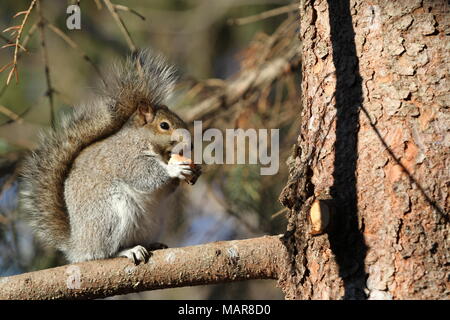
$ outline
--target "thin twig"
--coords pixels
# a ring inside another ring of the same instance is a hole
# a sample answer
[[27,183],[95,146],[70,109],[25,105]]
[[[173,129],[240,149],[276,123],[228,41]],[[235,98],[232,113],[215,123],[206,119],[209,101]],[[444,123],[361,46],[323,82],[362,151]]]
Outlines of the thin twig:
[[104,0],[105,5],[109,11],[113,18],[115,20],[124,36],[130,49],[132,53],[136,53],[137,52],[137,48],[133,40],[132,39],[130,34],[126,26],[121,18],[117,12],[116,9],[110,0]]
[[9,118],[19,123],[22,123],[23,121],[23,119],[17,114],[6,107],[2,105],[0,105],[0,113],[4,114],[5,115]]
[[[260,43],[257,42],[255,48],[249,50],[257,50],[259,54],[252,54],[252,61],[249,63],[244,63],[249,66],[241,70],[240,73],[226,82],[222,87],[209,94],[198,103],[192,106],[184,112],[184,118],[189,122],[195,120],[206,120],[212,116],[217,117],[218,112],[223,112],[231,109],[253,93],[257,93],[269,86],[276,80],[283,77],[287,74],[292,73],[294,69],[298,67],[300,62],[300,56],[298,50],[299,43],[295,41],[297,30],[297,22],[292,18],[287,18],[277,29],[272,35]],[[204,93],[202,89],[198,94]]]
[[45,19],[43,16],[41,6],[41,0],[37,1],[37,9],[39,16],[39,21],[38,25],[40,33],[41,42],[42,56],[45,69],[45,73],[47,88],[46,96],[48,97],[50,110],[50,119],[51,125],[54,130],[55,126],[55,118],[54,103],[53,96],[54,90],[52,86],[49,67],[48,55],[46,43],[45,38]]
[[118,10],[129,12],[137,16],[143,20],[145,21],[146,20],[145,16],[144,16],[135,10],[126,6],[122,5],[114,5],[114,8]]
[[20,48],[24,48],[20,44],[21,35],[22,35],[24,27],[33,8],[37,0],[32,0],[29,7],[26,11],[24,11],[20,12],[15,15],[16,18],[18,15],[26,14],[25,15],[20,26],[17,30],[17,34],[15,40],[15,47],[12,65],[12,67],[8,75],[6,83],[8,85],[13,75],[15,74],[16,78],[16,84],[18,81],[18,74],[17,67],[18,53]]
[[290,12],[298,9],[299,8],[299,4],[298,3],[294,3],[294,4],[289,5],[262,12],[255,15],[250,16],[241,18],[233,19],[229,19],[228,22],[229,25],[242,25],[252,23],[269,18]]
[[[28,31],[22,43],[22,47],[26,48],[29,41],[37,28],[37,23],[34,23]],[[6,90],[8,86],[5,82],[0,90],[0,97],[3,95]],[[20,59],[21,55],[19,52],[18,59]]]
[[[38,24],[38,22],[35,22],[28,31],[26,35],[23,40],[22,45],[22,47],[27,48],[27,45],[32,36],[37,28]],[[20,58],[20,53],[19,56],[18,58]]]
[[82,49],[78,44],[74,41],[65,33],[60,29],[51,23],[47,21],[47,25],[50,30],[52,31],[57,35],[71,47],[76,50],[77,50],[84,60],[86,60],[93,68],[105,85],[106,85],[105,79],[97,65],[94,62]]
[[288,210],[288,208],[284,208],[271,215],[271,219],[270,217],[271,220],[275,218]]
[[185,115],[187,121],[199,120],[211,115],[222,107],[224,109],[229,108],[234,104],[240,101],[243,96],[247,94],[251,90],[256,90],[270,84],[284,74],[290,68],[296,67],[300,61],[296,44],[286,50],[285,54],[268,61],[261,65],[260,69],[254,70],[248,70],[235,79],[229,82],[227,86],[222,89],[217,93],[204,100],[198,104],[189,108]]
[[[25,109],[25,110],[18,114],[16,112],[17,116],[21,119],[24,119],[24,116],[31,110],[33,109],[33,105],[30,106]],[[16,121],[12,119],[9,120],[1,124],[0,125],[2,125],[10,123]],[[36,102],[36,105],[40,103]],[[21,120],[19,121],[20,123],[21,121]],[[26,120],[23,120],[23,122],[24,121]]]
[[292,44],[292,39],[288,37],[289,38],[287,42],[285,40],[283,43],[283,39],[286,39],[287,35],[297,28],[298,21],[290,17],[283,21],[280,25],[275,31],[267,40],[265,47],[262,51],[257,58],[258,62],[262,63],[270,57],[277,56],[284,53],[286,49],[283,45],[280,50],[276,51],[275,48],[276,44],[281,42],[289,47],[290,44]]

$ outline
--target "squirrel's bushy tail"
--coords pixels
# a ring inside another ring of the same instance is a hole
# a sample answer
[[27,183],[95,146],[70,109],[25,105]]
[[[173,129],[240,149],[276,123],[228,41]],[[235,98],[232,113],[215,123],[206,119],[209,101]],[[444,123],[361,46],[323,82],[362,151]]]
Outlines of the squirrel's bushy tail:
[[161,104],[171,91],[175,81],[173,68],[167,65],[162,57],[152,54],[148,51],[142,51],[134,57],[130,58],[112,74],[102,95],[94,103],[75,108],[74,112],[63,119],[58,129],[42,134],[39,146],[24,162],[21,177],[21,191],[20,195],[22,208],[27,212],[30,223],[37,235],[44,243],[64,250],[70,235],[70,229],[69,216],[66,210],[64,195],[64,183],[74,160],[83,149],[97,141],[111,135],[120,129],[135,111],[139,101],[143,101],[155,105]]

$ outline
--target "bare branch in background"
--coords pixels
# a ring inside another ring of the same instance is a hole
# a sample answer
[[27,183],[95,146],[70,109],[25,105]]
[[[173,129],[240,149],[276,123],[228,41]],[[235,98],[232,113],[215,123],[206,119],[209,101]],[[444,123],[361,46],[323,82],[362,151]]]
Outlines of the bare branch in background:
[[250,16],[241,18],[233,19],[229,19],[228,22],[231,25],[242,25],[252,23],[269,18],[277,16],[283,14],[298,10],[299,6],[298,2],[293,4],[289,5],[262,12],[255,15]]
[[14,112],[2,105],[0,105],[0,113],[4,114],[5,115],[9,118],[16,122],[21,123],[23,122],[23,118],[22,118]]
[[[16,77],[16,82],[18,82],[18,76],[17,65],[19,49],[25,50],[24,46],[20,45],[20,40],[25,26],[29,16],[37,0],[32,0],[28,9],[25,11],[18,12],[14,17],[14,18],[24,14],[24,17],[21,24],[16,26],[11,27],[4,30],[2,32],[12,31],[12,35],[16,34],[15,40],[13,45],[15,48],[12,62],[1,68],[1,71],[3,71],[9,67],[11,67],[10,71],[7,78],[6,83],[8,85],[13,75]],[[10,44],[6,45],[6,46],[10,46]]]
[[130,34],[125,24],[117,12],[116,7],[108,0],[104,0],[105,5],[122,32],[131,51],[133,53],[137,52],[137,48],[133,40],[132,39]]
[[275,213],[271,215],[271,219],[274,219],[284,213],[290,209],[287,208],[283,208],[281,209]]
[[[32,25],[24,38],[23,43],[22,41],[22,45],[26,50],[29,41],[37,28],[38,24],[37,22]],[[20,58],[21,54],[19,52],[19,57],[17,58]]]
[[143,20],[146,20],[145,16],[144,16],[135,10],[126,6],[122,5],[114,5],[114,8],[118,10],[129,12],[137,16]]
[[[166,34],[189,35],[193,33],[208,29],[215,23],[225,17],[229,10],[233,8],[252,5],[283,4],[287,2],[282,0],[278,1],[274,0],[226,0],[224,1],[217,0],[213,1],[199,1],[199,5],[193,8],[184,10],[163,10],[153,9],[145,16],[156,25],[162,24],[166,25],[164,29],[160,29],[150,30],[150,32],[158,34]],[[171,23],[166,24],[167,20]]]
[[47,25],[49,29],[55,33],[57,35],[71,47],[77,51],[82,57],[85,60],[91,65],[102,81],[106,86],[106,84],[105,79],[102,74],[100,70],[96,64],[93,61],[78,44],[74,41],[65,33],[60,29],[51,23],[47,21]]
[[[185,115],[188,122],[195,120],[203,120],[220,110],[225,110],[230,108],[252,92],[257,91],[272,84],[276,80],[290,72],[299,65],[300,60],[298,52],[298,42],[294,41],[296,35],[295,28],[286,33],[291,37],[288,41],[279,42],[281,37],[275,37],[276,41],[269,39],[268,42],[271,45],[267,47],[267,53],[263,55],[267,57],[273,56],[272,58],[262,61],[257,61],[257,65],[249,68],[242,69],[239,75],[234,79],[227,81],[226,85],[203,100],[199,103],[190,107]],[[275,48],[280,54],[278,55],[268,54]],[[277,47],[276,43],[280,43],[282,47]]]
[[45,33],[45,19],[43,16],[41,5],[41,0],[37,1],[37,8],[39,19],[38,25],[40,36],[40,42],[42,53],[42,57],[44,66],[46,82],[47,86],[47,91],[45,95],[48,97],[50,110],[50,122],[53,129],[55,128],[55,122],[54,97],[53,95],[54,91],[52,85],[49,66],[48,53],[46,44]]
[[83,299],[102,298],[115,295],[166,288],[221,283],[255,279],[277,279],[285,258],[286,253],[285,248],[279,236],[267,236],[258,238],[210,243],[202,245],[154,251],[147,263],[135,267],[127,258],[120,258],[87,262],[38,271],[9,277],[0,278],[0,299]]
[[[34,23],[28,31],[22,42],[22,48],[23,46],[26,50],[29,41],[37,28],[37,23]],[[8,86],[5,82],[0,90],[0,97],[3,95],[6,90]],[[13,42],[6,37],[2,36],[2,37],[6,42],[11,43]],[[19,52],[17,59],[21,59],[19,58],[23,55]]]

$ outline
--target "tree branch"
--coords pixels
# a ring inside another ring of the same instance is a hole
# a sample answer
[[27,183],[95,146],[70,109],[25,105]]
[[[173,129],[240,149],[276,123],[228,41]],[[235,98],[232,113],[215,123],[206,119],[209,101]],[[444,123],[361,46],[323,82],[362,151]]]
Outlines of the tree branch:
[[71,47],[77,51],[81,55],[83,59],[89,63],[100,78],[104,85],[107,86],[105,79],[99,68],[94,62],[77,43],[73,40],[65,33],[62,30],[46,20],[46,23],[49,29],[57,35]]
[[241,18],[231,19],[228,20],[228,24],[233,25],[242,25],[251,23],[255,22],[287,13],[297,10],[298,10],[299,6],[299,4],[298,3],[294,3],[289,5],[280,7],[270,10],[266,11],[250,16]]
[[22,118],[17,114],[8,108],[2,105],[0,105],[0,113],[1,113],[5,115],[12,120],[19,122],[17,123],[21,123],[23,122],[23,118]]
[[149,261],[145,264],[134,266],[128,259],[120,258],[93,261],[59,267],[8,277],[0,278],[0,299],[84,299],[101,298],[121,294],[166,288],[220,283],[254,279],[278,279],[279,268],[283,265],[285,250],[279,236],[265,236],[263,237],[244,240],[224,241],[195,246],[160,250],[154,251]]
[[132,39],[130,34],[125,24],[117,12],[117,10],[115,6],[109,1],[111,0],[104,0],[105,5],[107,8],[123,34],[132,53],[136,53],[137,52],[137,48],[133,40]]
[[12,76],[15,74],[16,78],[16,82],[18,82],[18,78],[17,63],[19,51],[20,48],[24,50],[26,49],[20,44],[20,40],[25,26],[29,16],[37,0],[32,0],[29,7],[26,11],[19,12],[13,17],[17,17],[24,14],[24,17],[21,24],[17,26],[11,27],[2,31],[5,32],[9,29],[13,31],[16,35],[14,43],[15,50],[14,51],[13,61],[11,63],[12,67],[9,73],[6,82],[7,86],[8,85]]
[[284,55],[275,58],[268,62],[260,69],[250,70],[231,81],[220,91],[214,95],[189,108],[185,115],[186,121],[190,122],[204,118],[213,114],[222,107],[230,107],[236,103],[246,94],[253,89],[262,87],[270,84],[289,70],[299,64],[297,52],[297,48],[291,47]]
[[43,15],[41,4],[41,0],[37,1],[37,9],[39,17],[38,28],[39,28],[40,36],[41,41],[40,42],[42,53],[42,58],[44,66],[45,75],[47,87],[46,96],[48,97],[50,110],[50,120],[51,126],[54,130],[56,125],[54,102],[54,87],[53,89],[50,73],[49,60],[47,47],[45,35],[45,19]]
[[[259,57],[252,60],[250,65],[242,67],[240,73],[231,79],[220,84],[220,88],[207,96],[202,98],[200,102],[192,105],[184,111],[183,117],[187,122],[191,122],[195,120],[205,120],[213,116],[217,117],[218,112],[229,110],[235,105],[242,101],[244,97],[248,97],[251,93],[258,92],[269,86],[275,81],[292,72],[293,69],[297,68],[300,62],[300,58],[298,50],[299,43],[293,40],[297,33],[296,25],[297,23],[293,17],[285,21],[275,32],[258,46],[254,48],[250,47],[251,50],[259,50],[253,56]],[[203,90],[198,87],[197,91]]]

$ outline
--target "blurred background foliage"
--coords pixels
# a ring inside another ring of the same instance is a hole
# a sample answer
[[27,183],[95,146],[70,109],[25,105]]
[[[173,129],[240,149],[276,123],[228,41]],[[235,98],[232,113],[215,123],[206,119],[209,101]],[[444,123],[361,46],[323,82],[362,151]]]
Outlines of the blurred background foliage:
[[[39,130],[50,127],[53,113],[56,120],[75,106],[92,98],[103,74],[115,63],[127,56],[135,48],[150,48],[162,53],[177,67],[180,81],[170,105],[188,121],[203,120],[203,130],[212,127],[221,129],[232,128],[280,129],[280,171],[274,176],[260,176],[259,165],[212,165],[204,167],[204,174],[194,187],[183,185],[168,215],[168,231],[164,242],[171,246],[193,245],[213,241],[247,238],[265,234],[283,233],[287,224],[277,198],[288,176],[285,162],[297,135],[299,104],[298,18],[295,4],[281,0],[156,0],[148,1],[128,0],[88,0],[74,1],[40,0],[40,11],[34,8],[24,29],[21,43],[26,42],[27,53],[21,51],[18,63],[19,81],[5,85],[9,69],[0,73],[0,277],[65,264],[64,258],[58,253],[42,247],[36,242],[17,205],[18,175],[21,159],[35,147]],[[129,295],[119,298],[278,299],[283,297],[273,281],[250,281],[241,283],[162,290]],[[16,13],[27,9],[31,1],[4,1],[0,4],[0,30],[19,24],[23,16],[12,18]],[[81,30],[68,30],[66,26],[66,6],[77,3],[81,6]],[[116,9],[130,35],[128,41],[108,9],[106,3],[120,6]],[[0,67],[12,61],[14,47],[0,49]],[[15,39],[7,32],[1,35],[0,44],[7,44]],[[41,45],[43,34],[45,39],[45,51]],[[48,78],[45,72],[46,65],[49,71]]]

